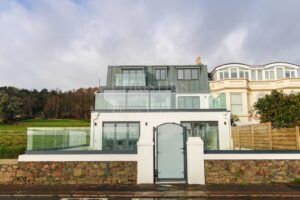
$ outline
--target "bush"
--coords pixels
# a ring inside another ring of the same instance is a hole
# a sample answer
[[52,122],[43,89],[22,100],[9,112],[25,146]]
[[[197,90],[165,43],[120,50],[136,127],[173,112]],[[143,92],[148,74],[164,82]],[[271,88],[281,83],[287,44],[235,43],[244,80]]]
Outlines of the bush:
[[1,159],[6,158],[6,159],[9,158],[18,158],[18,155],[23,154],[25,153],[26,147],[24,146],[20,146],[18,147],[0,147],[0,157]]
[[272,124],[275,128],[290,127],[299,125],[300,119],[300,93],[294,94],[286,94],[280,91],[273,90],[270,95],[266,95],[264,98],[260,98],[254,105],[255,113],[260,116],[261,122],[272,122]]

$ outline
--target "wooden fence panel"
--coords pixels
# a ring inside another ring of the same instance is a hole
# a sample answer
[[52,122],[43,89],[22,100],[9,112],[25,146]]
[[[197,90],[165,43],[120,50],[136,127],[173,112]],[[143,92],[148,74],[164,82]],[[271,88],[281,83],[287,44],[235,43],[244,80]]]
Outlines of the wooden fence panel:
[[288,128],[272,129],[271,123],[262,123],[260,124],[255,124],[251,125],[241,126],[232,127],[232,131],[233,149],[243,149],[264,150],[300,150],[300,138],[299,127]]

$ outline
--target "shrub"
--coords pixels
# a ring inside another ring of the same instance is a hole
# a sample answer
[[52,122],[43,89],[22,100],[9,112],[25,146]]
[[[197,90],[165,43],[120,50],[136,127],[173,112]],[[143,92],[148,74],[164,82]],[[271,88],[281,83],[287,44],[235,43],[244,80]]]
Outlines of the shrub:
[[280,91],[273,90],[270,95],[267,95],[263,98],[261,98],[254,104],[254,108],[256,112],[260,117],[261,122],[272,122],[272,124],[275,128],[290,127],[299,125],[300,119],[300,93],[294,94],[286,94]]

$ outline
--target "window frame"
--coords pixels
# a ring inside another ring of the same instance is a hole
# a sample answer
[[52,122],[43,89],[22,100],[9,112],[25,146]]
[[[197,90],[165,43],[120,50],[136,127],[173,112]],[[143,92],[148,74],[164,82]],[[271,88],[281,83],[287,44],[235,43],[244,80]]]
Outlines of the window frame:
[[[177,80],[199,80],[199,69],[197,68],[178,68],[177,71]],[[190,78],[186,78],[186,71],[191,71],[189,72],[190,74]],[[192,73],[195,69],[197,73],[195,74],[198,74],[194,77],[193,78],[193,73]],[[182,78],[179,78],[179,71],[182,71]]]
[[[219,138],[220,134],[219,121],[202,121],[196,120],[198,121],[180,121],[180,125],[184,127],[186,128],[184,129],[188,129],[184,126],[182,125],[185,123],[191,123],[189,124],[196,123],[216,123],[217,125],[217,149],[215,150],[220,150],[220,136]],[[195,137],[193,136],[188,136],[191,137]],[[203,142],[206,142],[203,140],[202,138]],[[205,143],[204,146],[205,148]],[[192,129],[192,126],[191,127]]]
[[[116,130],[117,124],[126,124],[126,133],[127,147],[128,149],[129,133],[129,124],[137,124],[138,126],[138,132],[137,143],[138,141],[140,137],[141,132],[141,128],[140,121],[103,121],[102,124],[102,137],[101,135],[102,140],[101,143],[102,149],[101,151],[105,153],[112,153],[129,154],[136,154],[137,152],[137,145],[136,143],[135,149],[131,150],[130,149],[124,150],[122,150],[116,149]],[[104,133],[104,125],[106,124],[114,124],[114,149],[112,150],[105,150],[103,149]]]
[[[244,113],[244,109],[243,98],[243,94],[241,93],[230,93],[230,110],[232,113],[232,105],[241,105],[241,109],[242,107],[241,112],[242,113],[233,113],[231,114],[238,115],[243,115]],[[240,95],[241,97],[241,104],[233,104],[232,101],[232,95]]]
[[[154,72],[155,76],[155,80],[159,80],[163,81],[167,80],[167,69],[163,68],[165,69],[157,69],[159,68],[155,69],[154,70],[155,74]],[[162,71],[164,71],[165,75],[163,79],[162,77]],[[157,77],[157,76],[157,71],[159,75],[159,77]]]

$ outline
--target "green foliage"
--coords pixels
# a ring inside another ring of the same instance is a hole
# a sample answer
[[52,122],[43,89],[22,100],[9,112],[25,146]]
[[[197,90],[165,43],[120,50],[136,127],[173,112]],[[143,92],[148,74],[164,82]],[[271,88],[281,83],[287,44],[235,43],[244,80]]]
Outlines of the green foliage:
[[286,94],[280,91],[273,90],[270,95],[266,95],[264,98],[260,98],[254,105],[254,108],[256,112],[260,117],[261,122],[272,122],[272,125],[277,128],[286,127],[291,127],[299,125],[300,119],[300,93],[294,94]]
[[0,121],[6,122],[6,123],[16,119],[34,119],[38,118],[45,119],[90,119],[90,111],[94,104],[94,94],[97,89],[95,88],[82,88],[75,90],[63,92],[59,90],[53,90],[49,91],[46,89],[40,90],[42,91],[32,90],[20,89],[12,87],[0,87]]
[[21,99],[15,96],[9,96],[9,95],[5,93],[1,93],[3,94],[0,94],[0,118],[5,122],[16,119],[16,117],[22,113],[22,109],[21,108],[22,104]]

